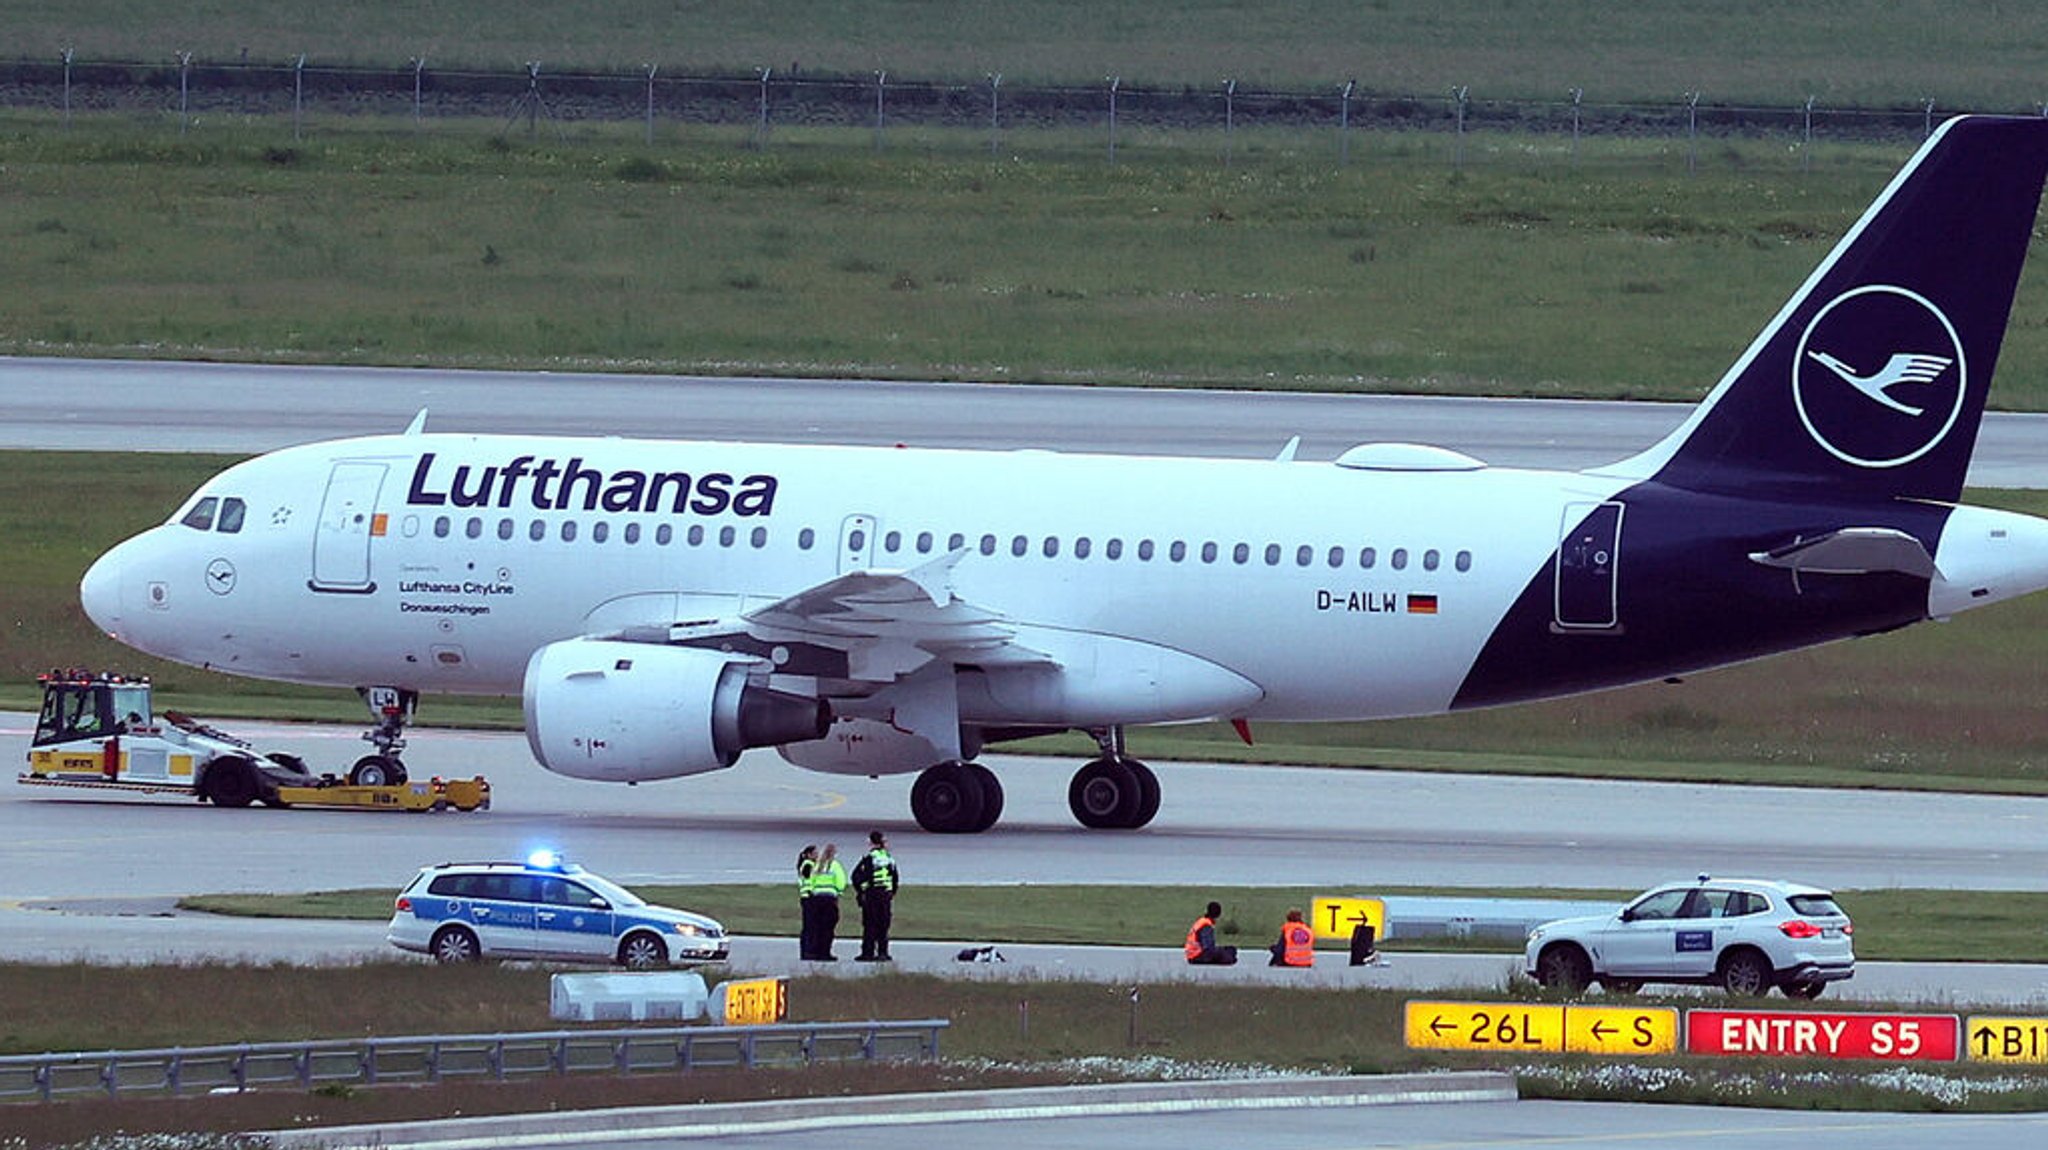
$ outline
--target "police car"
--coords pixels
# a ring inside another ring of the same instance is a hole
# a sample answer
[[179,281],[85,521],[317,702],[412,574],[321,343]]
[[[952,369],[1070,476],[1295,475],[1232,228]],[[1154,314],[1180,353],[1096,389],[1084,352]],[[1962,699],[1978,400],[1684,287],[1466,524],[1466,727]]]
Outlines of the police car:
[[398,896],[386,939],[400,949],[429,954],[442,963],[497,958],[606,962],[636,969],[724,961],[729,955],[729,941],[721,924],[708,917],[648,903],[619,885],[541,851],[524,862],[446,863],[423,868]]
[[1670,884],[1647,891],[1613,914],[1563,919],[1543,924],[1530,932],[1525,951],[1525,971],[1543,986],[1578,991],[1597,981],[1610,990],[1628,994],[1648,982],[1714,985],[1736,995],[1764,995],[1775,985],[1791,997],[1810,999],[1819,996],[1827,984],[1854,976],[1853,924],[1827,890],[1783,881],[1700,877],[1695,882]]

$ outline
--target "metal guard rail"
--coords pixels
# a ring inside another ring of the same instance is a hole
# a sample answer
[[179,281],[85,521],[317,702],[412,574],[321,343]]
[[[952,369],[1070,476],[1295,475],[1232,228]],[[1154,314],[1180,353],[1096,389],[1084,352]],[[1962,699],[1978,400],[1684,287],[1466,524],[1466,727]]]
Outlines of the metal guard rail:
[[556,1031],[493,1034],[437,1035],[0,1056],[0,1102],[94,1094],[238,1090],[260,1085],[290,1084],[305,1089],[331,1084],[432,1083],[451,1078],[506,1078],[542,1074],[686,1071],[694,1068],[808,1064],[821,1061],[932,1060],[939,1055],[939,1033],[950,1024],[945,1019],[903,1021]]

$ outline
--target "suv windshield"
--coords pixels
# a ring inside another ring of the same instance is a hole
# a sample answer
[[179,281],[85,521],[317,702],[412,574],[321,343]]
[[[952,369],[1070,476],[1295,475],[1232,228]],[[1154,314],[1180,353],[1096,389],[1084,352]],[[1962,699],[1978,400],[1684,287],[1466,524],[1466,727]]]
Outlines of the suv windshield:
[[1793,910],[1802,915],[1812,917],[1846,917],[1845,913],[1829,894],[1800,894],[1790,896],[1788,900]]

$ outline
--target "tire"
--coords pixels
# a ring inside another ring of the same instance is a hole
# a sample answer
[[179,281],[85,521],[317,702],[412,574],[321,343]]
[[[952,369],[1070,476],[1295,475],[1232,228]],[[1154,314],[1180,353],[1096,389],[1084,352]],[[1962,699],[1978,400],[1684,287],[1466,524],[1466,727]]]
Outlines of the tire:
[[978,763],[967,763],[962,766],[975,780],[982,792],[982,813],[973,829],[977,834],[993,827],[999,819],[1004,808],[1005,798],[1004,790],[997,776],[988,768]]
[[1136,774],[1123,761],[1105,758],[1092,761],[1077,771],[1069,787],[1070,809],[1079,822],[1092,829],[1127,829],[1132,827],[1142,799],[1142,791]]
[[401,784],[407,779],[404,769],[398,760],[383,756],[371,755],[358,760],[350,771],[348,780],[351,785],[364,786],[380,786]]
[[1605,978],[1600,980],[1603,989],[1611,993],[1629,995],[1637,994],[1644,985],[1643,979]]
[[1156,775],[1148,766],[1138,760],[1126,759],[1125,764],[1136,777],[1140,790],[1140,800],[1129,826],[1133,830],[1148,825],[1157,814],[1161,801],[1161,788]]
[[1590,960],[1584,951],[1575,945],[1565,943],[1552,945],[1539,955],[1536,974],[1538,982],[1544,987],[1575,993],[1581,992],[1591,983],[1593,975]]
[[980,780],[967,765],[956,762],[946,762],[929,767],[918,776],[911,793],[912,813],[919,825],[929,832],[946,834],[974,832],[985,828],[981,823],[986,803],[984,790]]
[[1759,997],[1765,995],[1773,984],[1771,965],[1763,955],[1753,950],[1745,949],[1731,952],[1723,957],[1717,972],[1717,981],[1731,996],[1746,997]]
[[430,944],[430,953],[437,962],[445,964],[476,962],[481,959],[480,945],[475,935],[465,927],[449,926],[437,931],[432,937]]
[[243,758],[227,758],[215,761],[207,770],[204,784],[208,798],[218,807],[229,808],[247,807],[261,796],[261,786],[253,763]]
[[663,939],[644,930],[629,935],[621,942],[617,955],[618,965],[632,970],[646,970],[662,968],[668,965],[669,955],[668,949]]
[[1797,999],[1810,1000],[1820,997],[1827,985],[1825,982],[1815,980],[1811,981],[1797,981],[1786,984],[1783,988],[1786,996]]

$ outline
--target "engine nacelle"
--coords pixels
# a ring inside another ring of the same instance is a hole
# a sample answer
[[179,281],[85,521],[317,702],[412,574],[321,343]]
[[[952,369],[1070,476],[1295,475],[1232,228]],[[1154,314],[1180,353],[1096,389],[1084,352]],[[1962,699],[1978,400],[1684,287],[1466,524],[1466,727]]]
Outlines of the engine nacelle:
[[876,776],[921,771],[947,758],[933,742],[914,731],[905,730],[889,722],[862,717],[838,716],[824,736],[815,741],[781,746],[777,750],[789,763],[809,770],[834,774]]
[[577,638],[544,645],[530,659],[523,684],[526,734],[532,754],[546,769],[574,777],[606,781],[635,781],[677,777],[730,767],[745,749],[821,738],[830,724],[829,707],[817,698],[774,690],[754,681],[754,661],[703,649]]

